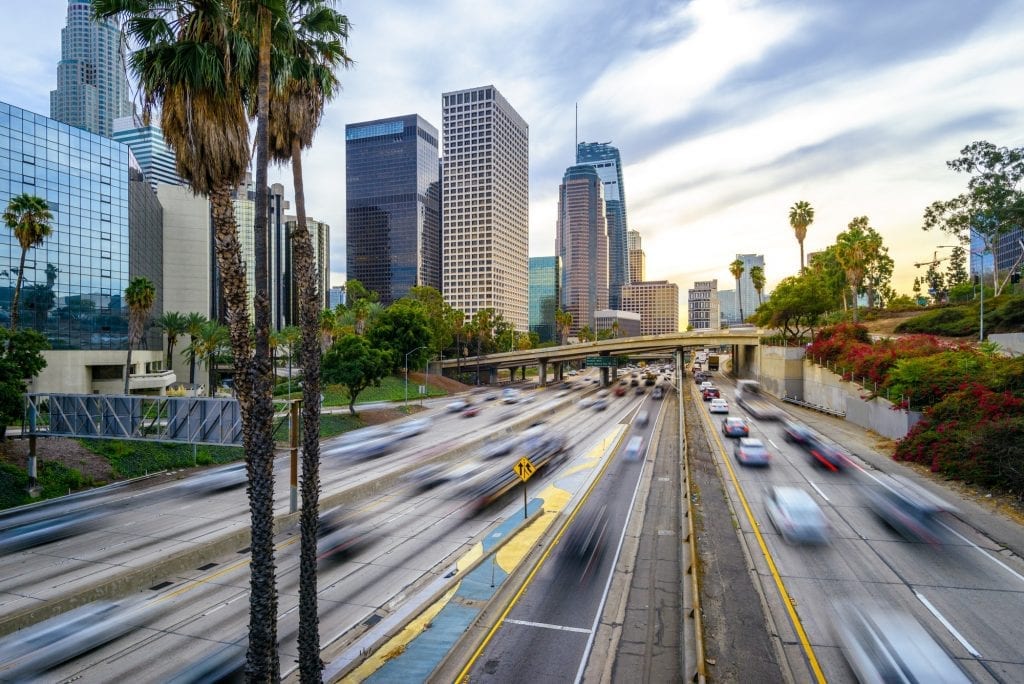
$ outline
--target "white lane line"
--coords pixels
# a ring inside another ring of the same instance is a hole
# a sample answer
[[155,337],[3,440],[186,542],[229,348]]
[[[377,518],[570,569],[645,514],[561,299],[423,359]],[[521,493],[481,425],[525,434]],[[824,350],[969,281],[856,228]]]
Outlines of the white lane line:
[[819,487],[812,482],[808,481],[808,482],[817,492],[825,501],[830,502],[830,500],[823,492]]
[[970,654],[976,658],[981,658],[981,654],[963,637],[941,613],[921,594],[915,591],[915,595],[922,603],[946,628],[961,644]]
[[548,629],[581,633],[587,634],[591,634],[591,629],[564,626],[528,621],[512,619],[507,619],[503,622],[526,626],[537,627]]
[[988,550],[984,549],[960,533],[944,522],[939,521],[941,525],[978,551],[985,557],[997,564],[1019,580],[1024,582],[1024,576],[1018,573],[993,555]]
[[776,449],[781,449],[769,438],[768,440],[771,445]]

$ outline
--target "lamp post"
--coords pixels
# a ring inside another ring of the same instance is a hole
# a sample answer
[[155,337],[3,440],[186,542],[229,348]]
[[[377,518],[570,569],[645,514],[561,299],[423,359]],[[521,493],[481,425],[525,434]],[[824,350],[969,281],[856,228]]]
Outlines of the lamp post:
[[427,348],[427,345],[423,345],[408,351],[410,352],[405,353],[405,385],[404,389],[405,397],[405,404],[406,410],[408,403],[408,360],[410,355],[415,352],[423,349]]
[[[980,261],[979,272],[980,295],[979,304],[980,313],[979,314],[979,342],[984,342],[984,290],[985,286],[984,279],[984,249],[980,252],[968,248],[968,252],[973,256],[978,256]],[[938,248],[954,248],[958,245],[939,245]]]

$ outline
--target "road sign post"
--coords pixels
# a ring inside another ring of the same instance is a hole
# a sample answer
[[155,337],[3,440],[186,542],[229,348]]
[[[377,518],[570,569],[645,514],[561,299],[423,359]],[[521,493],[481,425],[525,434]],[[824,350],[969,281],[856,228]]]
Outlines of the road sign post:
[[523,484],[524,512],[524,520],[528,518],[527,511],[527,493],[526,482],[537,469],[528,458],[524,456],[513,466],[513,470],[518,477],[522,480]]

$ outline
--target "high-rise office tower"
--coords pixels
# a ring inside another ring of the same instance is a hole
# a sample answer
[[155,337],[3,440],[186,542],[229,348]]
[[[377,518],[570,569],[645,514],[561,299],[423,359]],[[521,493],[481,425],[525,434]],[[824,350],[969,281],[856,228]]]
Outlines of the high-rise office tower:
[[[317,282],[317,295],[322,307],[329,307],[330,254],[329,237],[330,229],[328,224],[307,216],[306,223],[312,241],[314,265]],[[300,325],[299,308],[299,293],[296,280],[293,239],[286,239],[284,246],[284,268],[282,310],[284,326]],[[297,216],[285,216],[285,236],[292,236],[298,228]]]
[[346,125],[347,277],[358,280],[366,287],[380,296],[380,301],[386,305],[406,295],[413,286],[441,287],[440,203],[437,129],[416,114]]
[[577,144],[576,163],[591,165],[596,169],[604,186],[609,248],[609,298],[612,309],[621,309],[620,288],[631,281],[629,266],[627,236],[628,229],[622,167],[619,149],[608,143],[584,143]]
[[718,329],[720,325],[720,312],[717,285],[717,279],[707,281],[696,281],[693,288],[688,290],[688,325],[695,330]]
[[529,157],[528,125],[493,85],[443,93],[443,293],[449,303],[470,317],[479,309],[492,308],[520,332],[528,329]]
[[765,264],[763,255],[749,254],[737,254],[736,258],[743,262],[744,268],[740,278],[740,286],[738,296],[738,306],[741,310],[742,317],[738,311],[736,323],[743,322],[755,313],[759,305],[759,299],[751,278],[751,268],[758,265],[763,269]]
[[627,234],[628,257],[629,267],[629,282],[641,282],[645,280],[645,254],[642,248],[642,244],[641,237],[638,231],[630,230]]
[[646,281],[624,285],[622,292],[622,310],[635,312],[641,315],[641,329],[643,335],[674,333],[679,331],[679,297],[677,284],[666,281]]
[[92,16],[92,2],[88,0],[68,0],[67,25],[61,32],[61,57],[57,69],[57,88],[50,93],[50,115],[52,119],[107,137],[112,134],[112,122],[116,118],[132,114],[126,70],[126,53],[118,23],[114,19],[95,20]]
[[571,313],[573,317],[571,332],[575,335],[584,325],[595,330],[594,311],[609,309],[609,273],[608,240],[603,184],[597,170],[591,165],[570,166],[566,171],[559,189],[558,215],[556,229],[556,252],[561,259],[562,266],[560,299],[562,309]]
[[134,116],[119,117],[113,121],[111,138],[128,146],[139,165],[146,180],[155,189],[157,184],[181,185],[182,181],[176,172],[174,155],[166,143],[158,121],[151,121],[145,125]]
[[558,256],[545,256],[543,257],[530,257],[529,262],[529,331],[538,335],[540,343],[556,341],[557,336],[555,313],[559,306],[560,260]]

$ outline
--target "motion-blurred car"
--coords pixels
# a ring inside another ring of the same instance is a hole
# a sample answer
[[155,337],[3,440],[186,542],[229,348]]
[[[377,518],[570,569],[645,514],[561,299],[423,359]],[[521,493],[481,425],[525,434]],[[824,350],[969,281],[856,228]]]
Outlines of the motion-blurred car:
[[452,413],[456,413],[460,412],[466,408],[470,403],[464,399],[459,398],[453,401],[446,405],[446,410]]
[[643,443],[644,441],[642,436],[637,435],[631,437],[627,443],[623,453],[623,458],[627,461],[636,461],[640,459],[643,451]]
[[246,645],[237,642],[200,658],[193,663],[181,669],[167,680],[167,684],[241,684],[245,681]]
[[769,489],[765,504],[770,520],[786,541],[799,544],[820,544],[829,542],[829,525],[819,506],[807,492],[796,487],[776,486]]
[[814,437],[814,433],[805,425],[793,420],[787,420],[783,422],[784,438],[791,443],[802,445]]
[[835,631],[848,663],[860,682],[923,682],[947,684],[965,684],[970,681],[955,661],[917,620],[908,614],[878,607],[849,602],[836,605]]
[[432,419],[425,417],[408,420],[404,420],[396,423],[392,431],[392,435],[399,439],[406,439],[420,434],[429,429],[432,424]]
[[503,403],[510,404],[514,404],[519,402],[522,396],[521,392],[515,388],[507,387],[503,389],[501,394]]
[[644,386],[637,386],[635,390],[635,394],[639,396],[645,394],[645,390],[646,391]]
[[210,492],[216,492],[243,486],[247,481],[247,471],[244,463],[237,463],[222,467],[210,469],[193,475],[180,482],[178,486],[180,491],[193,494],[204,494]]
[[704,401],[710,401],[716,398],[720,398],[720,390],[716,387],[707,387],[702,390],[702,397]]
[[140,606],[106,601],[98,601],[80,607],[19,631],[0,641],[0,681],[24,681],[42,679],[46,671],[81,654],[96,648],[135,629],[145,622],[146,614]]
[[615,387],[614,391],[614,395],[618,397],[624,396],[626,393],[626,387],[621,384]]
[[640,384],[638,379],[635,378],[630,381],[630,386],[635,387],[639,386],[639,384]]
[[892,477],[890,484],[864,487],[868,505],[880,518],[905,538],[911,541],[920,541],[939,546],[946,540],[947,532],[938,517],[941,513],[954,510],[950,506],[929,492],[903,478]]
[[826,443],[823,440],[813,437],[807,441],[803,445],[814,462],[829,470],[836,472],[841,470],[846,466],[847,462],[846,456],[836,447]]
[[65,513],[0,530],[0,553],[6,554],[60,540],[86,532],[94,528],[98,520],[104,514],[99,508],[93,508]]
[[609,521],[606,504],[595,507],[590,507],[577,515],[571,524],[565,537],[564,550],[561,555],[563,560],[577,568],[581,582],[592,576],[593,571],[600,561],[605,551],[607,530]]
[[734,417],[730,416],[722,419],[722,430],[724,435],[728,437],[749,437],[749,426],[745,418],[741,417]]
[[642,410],[637,413],[633,423],[639,427],[644,427],[648,424],[649,420],[649,412],[646,410]]
[[734,456],[739,463],[743,465],[769,466],[771,457],[767,449],[759,439],[753,438],[741,438],[734,449]]
[[664,389],[660,386],[656,386],[652,392],[652,399],[657,400],[663,399],[664,394]]
[[347,559],[364,547],[371,539],[371,529],[365,521],[352,515],[340,507],[325,512],[320,516],[319,533],[317,548],[317,554],[318,562],[322,563]]
[[727,414],[729,411],[729,406],[727,400],[720,398],[712,398],[710,404],[709,409],[709,413],[723,413]]
[[706,389],[714,386],[710,380],[706,379],[699,383],[699,388],[702,393]]
[[470,404],[461,411],[461,415],[464,417],[475,417],[480,413],[481,409],[481,405],[477,404]]
[[600,398],[593,401],[592,408],[596,411],[602,411],[608,408],[608,400],[605,398]]

